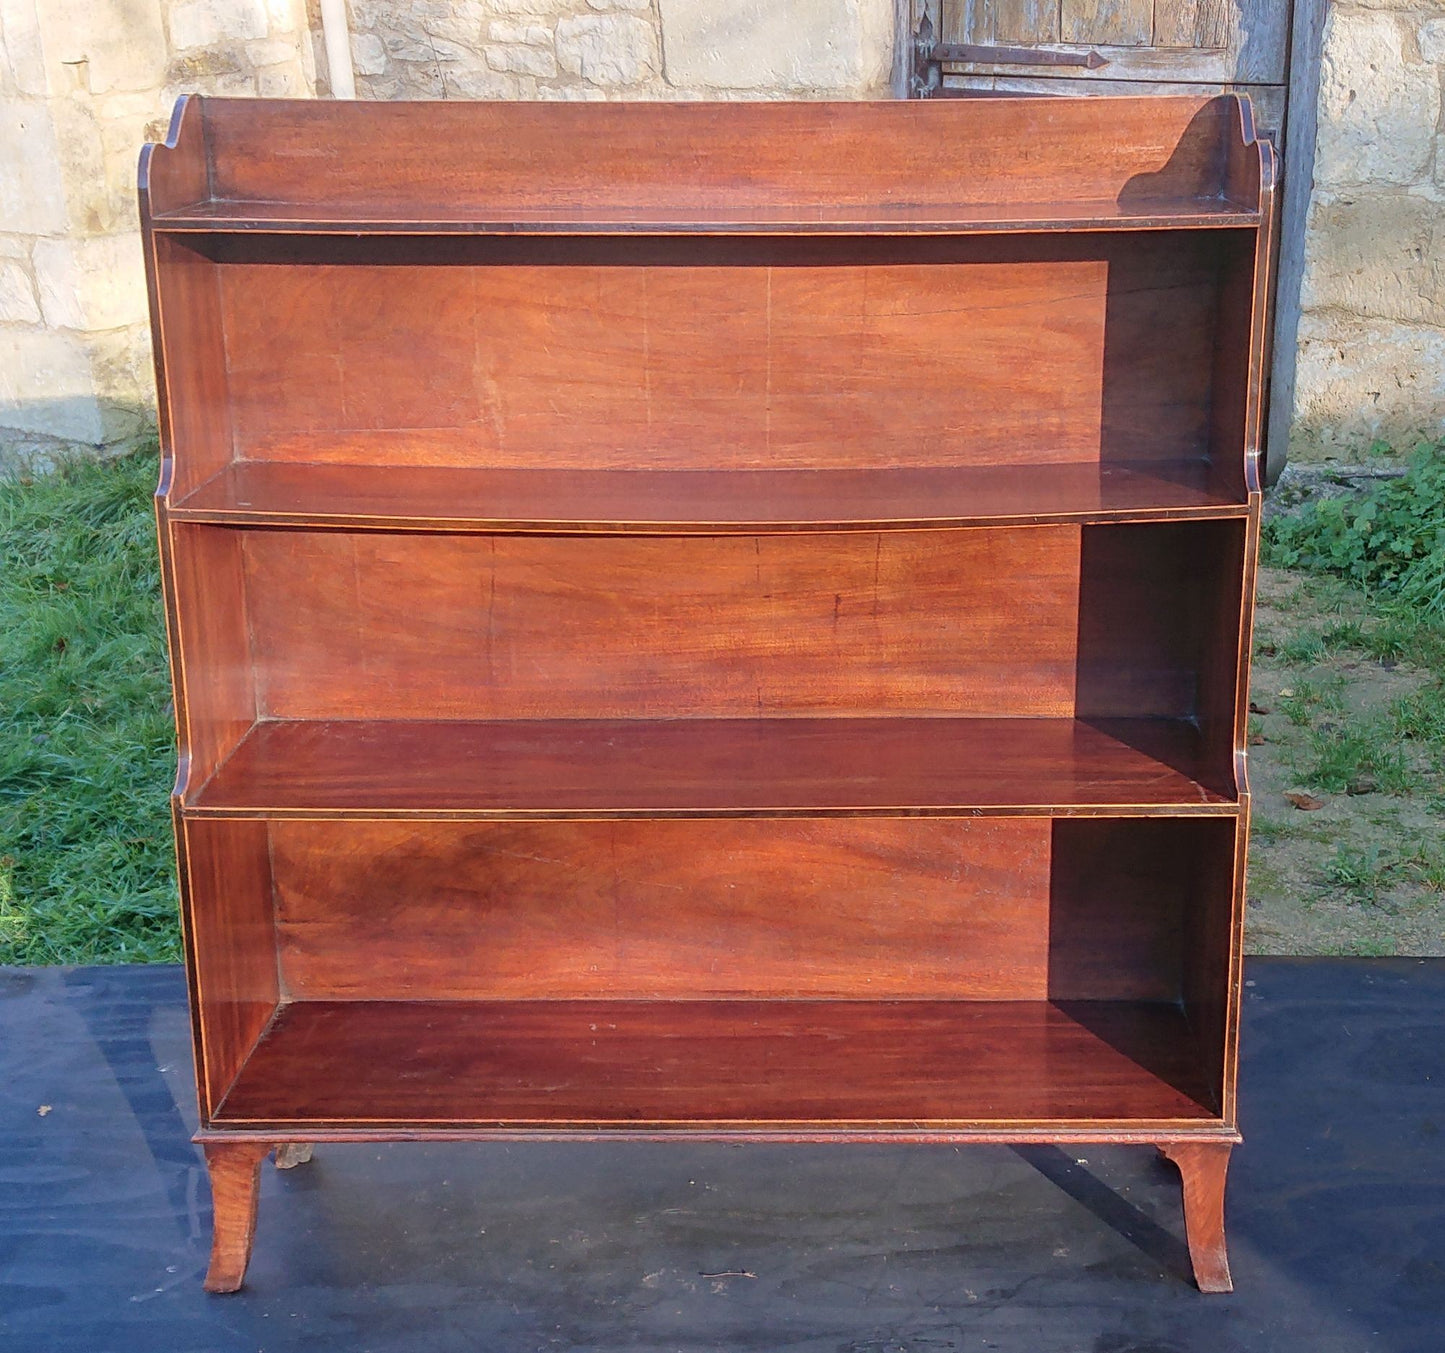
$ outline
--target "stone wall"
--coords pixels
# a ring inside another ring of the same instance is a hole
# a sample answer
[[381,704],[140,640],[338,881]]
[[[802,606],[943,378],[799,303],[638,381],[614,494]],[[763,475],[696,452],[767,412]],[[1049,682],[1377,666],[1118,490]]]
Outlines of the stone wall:
[[154,396],[135,193],[136,158],[143,139],[163,133],[174,98],[183,91],[235,94],[305,94],[314,88],[304,0],[0,0],[0,466],[45,464],[61,449],[78,446],[124,449],[153,425]]
[[1445,9],[1439,0],[1341,0],[1331,6],[1325,31],[1313,197],[1306,240],[1292,461],[1356,460],[1378,440],[1405,452],[1420,440],[1445,436],[1445,107]]
[[[151,431],[154,402],[134,186],[137,153],[143,140],[163,134],[174,99],[182,92],[280,97],[329,93],[317,0],[0,0],[0,468],[44,465],[68,447],[123,450]],[[349,0],[357,90],[361,98],[543,98],[862,97],[886,95],[893,45],[894,0],[801,0],[785,6],[746,0]]]
[[894,0],[798,0],[785,6],[762,0],[348,0],[359,98],[544,98],[549,99],[787,97],[872,97],[886,95],[892,57]]
[[[319,0],[0,0],[0,466],[43,462],[66,446],[123,448],[148,431],[153,404],[134,192],[135,156],[143,138],[160,134],[177,93],[304,96],[330,92],[319,28]],[[1307,240],[1292,458],[1355,458],[1378,439],[1402,448],[1445,431],[1445,133],[1442,129],[1445,29],[1442,0],[1334,0],[1325,39],[1315,191]],[[357,94],[364,98],[654,98],[865,97],[886,95],[894,38],[895,0],[502,0],[349,0]]]

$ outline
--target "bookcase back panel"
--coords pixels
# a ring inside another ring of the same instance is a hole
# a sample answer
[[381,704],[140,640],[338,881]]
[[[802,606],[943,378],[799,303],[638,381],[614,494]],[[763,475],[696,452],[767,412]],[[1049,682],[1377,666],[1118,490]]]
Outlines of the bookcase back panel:
[[[246,596],[260,717],[435,719],[735,717],[903,712],[1048,717],[1192,717],[1198,709],[1203,638],[1214,618],[1209,591],[1221,573],[1242,569],[1242,535],[1233,522],[1144,526],[1023,528],[752,537],[541,537],[261,531],[244,533]],[[1207,679],[1230,688],[1216,699],[1232,702],[1230,674],[1209,671]],[[1227,743],[1232,730],[1221,724],[1209,733]]]
[[997,819],[752,820],[500,823],[278,821],[270,825],[279,959],[284,988],[291,999],[404,999],[818,997],[1181,1002],[1213,1013],[1227,996],[1224,981],[1202,982],[1216,948],[1227,956],[1229,927],[1216,914],[1232,891],[1210,886],[1233,863],[1234,822],[1133,818],[1075,820]]
[[1206,231],[1193,238],[1109,237],[1001,240],[692,242],[682,254],[677,241],[359,241],[354,261],[335,262],[338,246],[271,240],[227,241],[219,268],[236,447],[243,457],[311,462],[574,468],[759,468],[1057,463],[1191,458],[1209,452],[1213,317],[1231,247]]
[[272,823],[279,957],[286,990],[295,999],[378,999],[788,997],[1042,999],[1047,995],[1050,825],[1046,819],[959,820],[454,823]]
[[262,716],[314,719],[729,717],[915,712],[1067,715],[1073,708],[1080,530],[1064,528],[678,539],[497,537],[247,532],[248,604]]

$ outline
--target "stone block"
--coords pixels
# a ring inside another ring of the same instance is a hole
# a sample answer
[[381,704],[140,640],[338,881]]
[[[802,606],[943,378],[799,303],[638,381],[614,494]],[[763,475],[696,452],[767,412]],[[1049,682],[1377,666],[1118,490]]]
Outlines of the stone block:
[[660,0],[667,80],[673,85],[776,92],[814,90],[832,93],[859,93],[879,90],[886,84],[890,70],[894,20],[891,0],[799,0],[796,4],[778,5],[760,0]]
[[297,64],[286,64],[264,68],[256,72],[256,85],[258,95],[263,98],[297,98],[305,96],[308,92]]
[[661,71],[661,56],[656,29],[649,20],[627,14],[584,14],[559,20],[555,32],[556,58],[562,69],[599,86],[624,86],[637,84],[655,76]]
[[544,16],[553,16],[571,14],[577,7],[577,0],[489,0],[489,9],[497,15]]
[[266,0],[266,7],[268,27],[273,34],[288,34],[300,30],[304,31],[306,25],[300,21],[305,15],[305,0]]
[[551,47],[553,42],[552,30],[546,26],[538,23],[500,20],[492,20],[489,25],[489,36],[492,42]]
[[94,445],[102,442],[104,430],[87,351],[78,336],[42,330],[0,330],[0,428]]
[[68,67],[77,75],[81,87],[94,94],[151,89],[162,80],[167,57],[159,0],[41,0],[37,5],[51,89],[56,92],[67,88],[64,78]]
[[1336,309],[1367,317],[1445,326],[1445,203],[1400,192],[1359,190],[1337,197],[1317,195],[1308,224],[1301,305],[1304,310]]
[[[55,130],[55,148],[65,192],[68,229],[83,234],[107,233],[120,225],[107,192],[104,145],[94,100],[82,98],[54,99],[50,104]],[[133,211],[123,225],[134,225]]]
[[437,39],[461,45],[472,62],[478,61],[473,49],[482,39],[487,23],[493,12],[485,0],[414,0],[410,8],[394,4],[375,26],[377,31],[389,30],[406,33],[415,41],[428,41]]
[[1324,37],[1315,170],[1315,184],[1330,187],[1372,182],[1408,185],[1424,177],[1430,165],[1441,104],[1440,73],[1406,49],[1404,20],[1387,13],[1361,13],[1331,8]]
[[357,75],[373,76],[382,74],[385,70],[387,57],[384,45],[376,35],[369,33],[351,35],[351,48],[354,70]]
[[3,53],[16,94],[31,97],[46,97],[52,92],[39,16],[35,0],[0,0],[0,31],[3,35]]
[[35,242],[32,258],[44,321],[53,328],[88,331],[118,328],[142,322],[147,314],[147,299],[139,231],[101,237],[44,239]]
[[1379,439],[1406,451],[1422,440],[1445,438],[1445,331],[1433,327],[1371,320],[1333,313],[1328,315],[1308,314],[1301,316],[1291,457],[1303,460],[1357,456]]
[[475,54],[465,45],[436,35],[423,28],[388,32],[383,39],[388,56],[394,60],[431,63],[454,62],[464,65],[475,62]]
[[487,44],[483,50],[488,67],[496,71],[527,75],[542,78],[554,78],[558,73],[558,66],[552,51],[541,47],[518,44]]
[[1436,18],[1425,21],[1418,28],[1418,42],[1422,58],[1426,61],[1438,66],[1445,65],[1445,18]]
[[41,314],[28,270],[20,260],[8,259],[0,263],[0,322],[9,323],[35,324],[40,322]]
[[597,10],[620,10],[636,12],[645,12],[651,9],[651,0],[586,0],[590,8]]
[[[519,77],[506,73],[496,72],[484,66],[479,65],[448,71],[446,78],[446,92],[448,96],[457,96],[474,99],[515,99],[524,97],[524,88]],[[413,89],[407,87],[400,96],[417,97]]]
[[152,362],[149,323],[140,323],[123,328],[86,336],[83,345],[88,355],[96,397],[105,405],[136,409],[153,408],[155,399],[154,370]]
[[232,40],[244,41],[263,38],[268,34],[269,18],[265,0],[186,0],[172,9],[170,17],[171,45],[180,50],[217,45]]
[[49,104],[36,100],[19,100],[0,104],[0,219],[9,231],[26,234],[58,233],[66,229],[68,223],[54,119]]
[[245,48],[246,59],[256,68],[276,65],[294,61],[298,58],[298,42],[279,38],[268,38],[249,43]]

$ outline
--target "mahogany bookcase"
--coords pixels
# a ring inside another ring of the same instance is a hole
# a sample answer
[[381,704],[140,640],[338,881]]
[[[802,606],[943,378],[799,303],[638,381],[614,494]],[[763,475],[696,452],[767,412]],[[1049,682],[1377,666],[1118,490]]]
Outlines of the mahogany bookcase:
[[145,147],[139,172],[164,445],[158,514],[180,745],[174,803],[203,1143],[215,1198],[210,1290],[241,1285],[264,1155],[321,1141],[622,1136],[804,1142],[1119,1142],[1157,1145],[1182,1171],[1186,1231],[1200,1288],[1228,1289],[1222,1194],[1236,1127],[1235,1094],[1247,794],[1244,741],[1274,164],[1241,97],[722,105],[394,104],[182,99],[164,144]]

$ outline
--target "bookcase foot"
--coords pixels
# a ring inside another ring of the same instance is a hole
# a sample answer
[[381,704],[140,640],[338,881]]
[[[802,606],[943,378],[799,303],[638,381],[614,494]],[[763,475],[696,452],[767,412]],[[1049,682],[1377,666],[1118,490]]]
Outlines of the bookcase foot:
[[1226,1179],[1232,1144],[1225,1142],[1177,1142],[1160,1145],[1160,1152],[1175,1163],[1181,1173],[1186,1234],[1197,1287],[1203,1292],[1231,1292],[1233,1288],[1228,1262],[1224,1226],[1224,1199]]
[[268,1143],[206,1143],[204,1148],[213,1199],[213,1241],[209,1266],[204,1285],[206,1291],[214,1293],[233,1293],[241,1287],[249,1260],[256,1221],[260,1166],[272,1147]]
[[302,1143],[289,1143],[278,1145],[275,1151],[275,1168],[282,1170],[290,1169],[310,1162],[313,1155],[314,1144],[307,1142]]

